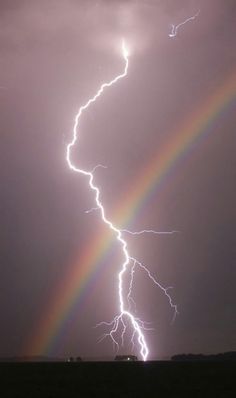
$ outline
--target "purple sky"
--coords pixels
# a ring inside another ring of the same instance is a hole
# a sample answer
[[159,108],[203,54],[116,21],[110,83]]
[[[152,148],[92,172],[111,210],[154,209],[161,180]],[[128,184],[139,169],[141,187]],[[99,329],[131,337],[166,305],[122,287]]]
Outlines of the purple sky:
[[[101,230],[101,224],[96,214],[87,215],[83,212],[93,206],[93,199],[83,178],[70,172],[65,161],[66,144],[70,140],[74,117],[79,107],[93,95],[101,83],[109,80],[121,72],[124,66],[120,51],[121,39],[125,38],[130,48],[130,65],[128,77],[108,91],[81,120],[82,135],[73,160],[88,169],[99,163],[105,164],[108,168],[97,171],[97,181],[102,190],[103,203],[111,210],[118,195],[127,191],[157,147],[171,139],[176,126],[207,97],[212,88],[217,88],[236,66],[235,44],[236,30],[235,22],[236,6],[234,0],[142,0],[118,1],[113,0],[23,1],[2,0],[0,4],[0,125],[1,132],[0,159],[1,192],[0,197],[1,224],[0,233],[0,356],[18,355],[37,323],[66,270],[90,243],[90,237]],[[235,107],[214,125],[214,131],[199,143],[198,147],[175,168],[129,227],[137,229],[152,228],[159,230],[177,229],[182,232],[176,236],[128,238],[132,253],[148,265],[155,277],[166,286],[174,286],[172,294],[180,313],[172,326],[171,321],[172,313],[165,298],[145,277],[138,273],[134,291],[139,315],[145,320],[152,322],[153,331],[145,333],[153,358],[160,358],[183,352],[198,352],[209,353],[236,350],[235,285],[236,242],[235,185],[236,170]],[[113,356],[112,346],[109,340],[96,344],[103,330],[92,328],[99,321],[112,319],[117,312],[116,280],[114,271],[119,266],[120,254],[116,249],[93,285],[82,306],[74,315],[75,322],[68,323],[61,337],[53,348],[52,355]],[[182,27],[175,39],[168,38],[171,23],[177,24],[200,10],[198,19]]]

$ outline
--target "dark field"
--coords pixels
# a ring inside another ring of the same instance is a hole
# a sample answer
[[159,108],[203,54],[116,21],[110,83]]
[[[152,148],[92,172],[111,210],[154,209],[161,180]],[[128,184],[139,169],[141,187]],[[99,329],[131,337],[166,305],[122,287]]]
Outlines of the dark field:
[[190,398],[197,397],[205,398],[212,397],[236,397],[236,362],[167,362],[107,362],[55,363],[0,363],[0,370],[1,379],[0,384],[0,398],[15,398],[20,397],[29,398],[46,397],[50,398],[67,397],[120,397],[124,398],[129,397],[186,397]]

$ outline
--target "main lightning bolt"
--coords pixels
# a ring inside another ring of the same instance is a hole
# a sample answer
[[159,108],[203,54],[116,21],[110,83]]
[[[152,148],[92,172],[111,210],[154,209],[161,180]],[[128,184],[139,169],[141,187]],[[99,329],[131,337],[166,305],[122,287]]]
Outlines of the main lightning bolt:
[[[148,269],[140,262],[129,255],[127,243],[122,234],[127,233],[134,235],[139,235],[145,233],[158,233],[157,231],[151,230],[143,230],[139,232],[132,232],[128,230],[123,230],[114,225],[106,216],[105,210],[100,198],[100,189],[95,185],[94,178],[94,172],[97,167],[106,167],[102,165],[95,166],[91,171],[84,170],[74,165],[71,159],[71,152],[73,148],[78,141],[78,131],[79,121],[84,111],[93,103],[98,99],[106,88],[110,87],[116,83],[121,79],[127,76],[129,64],[128,51],[124,41],[122,43],[122,54],[125,62],[124,71],[109,82],[103,83],[95,95],[88,100],[86,104],[80,107],[78,113],[76,114],[73,129],[73,136],[71,142],[67,145],[66,152],[66,158],[69,168],[73,171],[87,177],[90,189],[94,192],[95,198],[95,207],[85,212],[89,213],[96,210],[99,211],[103,222],[115,233],[116,239],[121,247],[124,259],[121,269],[118,274],[118,286],[119,308],[119,314],[110,322],[103,322],[99,323],[110,327],[111,331],[103,335],[101,339],[110,336],[114,344],[119,347],[116,337],[117,332],[120,327],[122,328],[121,339],[123,344],[125,332],[128,324],[132,325],[132,336],[131,341],[134,346],[134,340],[136,339],[139,345],[142,359],[146,360],[149,352],[143,330],[149,330],[145,322],[136,317],[131,311],[131,302],[135,305],[134,301],[131,295],[133,284],[135,268],[136,266],[143,270],[152,281],[156,285],[162,290],[168,299],[170,305],[174,311],[174,318],[177,313],[177,306],[172,301],[171,297],[168,292],[169,287],[165,288],[157,282]],[[124,286],[124,277],[128,269],[129,271],[130,281],[127,295],[125,301]],[[127,309],[125,303],[125,302],[127,302]],[[169,233],[174,233],[174,230]]]
[[171,33],[169,33],[169,37],[171,38],[176,37],[178,29],[182,26],[191,21],[195,20],[198,16],[200,12],[200,9],[196,14],[188,18],[182,22],[177,25],[171,24]]

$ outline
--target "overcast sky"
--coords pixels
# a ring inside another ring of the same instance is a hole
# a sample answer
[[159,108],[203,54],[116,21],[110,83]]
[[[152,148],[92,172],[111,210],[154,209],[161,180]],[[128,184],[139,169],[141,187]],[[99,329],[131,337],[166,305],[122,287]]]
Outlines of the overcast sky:
[[[126,195],[152,157],[174,138],[179,126],[235,71],[236,4],[234,0],[105,0],[32,1],[1,0],[0,5],[0,176],[1,180],[0,277],[0,356],[19,355],[32,337],[49,305],[73,265],[77,263],[84,252],[104,230],[97,213],[84,214],[95,202],[84,177],[76,175],[68,169],[65,158],[66,146],[71,137],[74,118],[78,108],[94,95],[102,82],[110,80],[123,71],[124,65],[121,52],[121,40],[125,39],[130,51],[128,76],[106,91],[96,104],[84,114],[80,124],[81,138],[72,156],[75,164],[90,169],[100,162],[108,168],[96,170],[96,181],[101,189],[103,202],[110,216],[119,199]],[[136,301],[138,316],[150,322],[153,330],[144,332],[153,358],[163,358],[180,352],[209,353],[236,350],[235,280],[236,246],[236,200],[235,179],[236,175],[235,140],[236,100],[226,112],[216,120],[212,128],[171,170],[127,227],[133,229],[179,230],[177,235],[127,237],[131,253],[148,266],[154,276],[165,286],[172,286],[171,294],[180,312],[172,325],[172,312],[165,297],[139,270],[136,275],[133,295]],[[121,259],[119,248],[115,244],[112,252],[106,257],[94,281],[88,285],[81,304],[79,299],[71,317],[49,353],[58,356],[80,355],[97,357],[115,355],[109,338],[98,344],[103,328],[93,329],[97,322],[112,319],[118,312],[117,275]],[[172,23],[177,25],[200,10],[199,17],[179,29],[177,37],[169,38]],[[130,352],[128,339],[122,352]]]

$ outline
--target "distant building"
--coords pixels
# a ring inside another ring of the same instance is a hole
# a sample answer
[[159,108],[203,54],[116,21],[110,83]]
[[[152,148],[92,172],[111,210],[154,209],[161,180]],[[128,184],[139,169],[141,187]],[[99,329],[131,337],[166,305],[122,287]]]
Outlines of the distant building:
[[75,357],[77,358],[72,357],[68,358],[68,360],[66,361],[71,362],[76,362],[74,361],[78,362],[82,361],[82,358],[79,356]]
[[136,361],[138,360],[137,356],[133,355],[116,355],[115,360],[116,361]]

